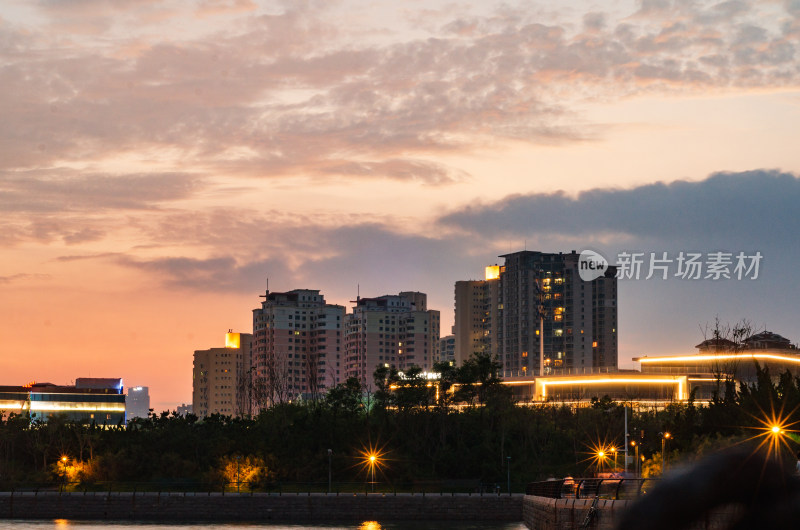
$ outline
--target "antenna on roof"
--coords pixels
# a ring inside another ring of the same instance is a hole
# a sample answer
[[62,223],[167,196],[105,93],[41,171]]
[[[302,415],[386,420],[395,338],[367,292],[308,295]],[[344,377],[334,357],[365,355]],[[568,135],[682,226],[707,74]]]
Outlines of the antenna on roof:
[[360,283],[358,283],[357,286],[357,303],[360,299]]

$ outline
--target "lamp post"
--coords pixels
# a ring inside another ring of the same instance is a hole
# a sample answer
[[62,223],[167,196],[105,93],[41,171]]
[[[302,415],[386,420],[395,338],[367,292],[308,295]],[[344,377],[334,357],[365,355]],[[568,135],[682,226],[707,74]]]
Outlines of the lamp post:
[[617,449],[616,447],[612,447],[611,450],[614,456],[614,473],[618,472],[617,471]]
[[510,463],[511,457],[507,455],[507,483],[508,491],[509,495],[511,495],[510,476]]
[[327,449],[328,459],[328,494],[332,493],[332,468],[331,464],[332,460],[332,449]]
[[240,478],[239,471],[240,455],[236,455],[235,457],[236,461],[236,473],[237,493],[241,492],[240,491]]
[[61,456],[61,461],[63,465],[62,488],[64,488],[65,490],[67,475],[67,465],[68,457],[66,456]]
[[639,467],[639,447],[636,441],[632,441],[631,440],[630,445],[634,447],[635,453],[635,457],[634,474],[638,477],[640,476]]
[[666,446],[666,442],[671,438],[671,434],[668,432],[663,432],[662,435],[662,476],[666,469],[666,454],[665,450]]
[[371,471],[371,476],[372,492],[374,492],[374,484],[375,486],[374,474],[376,458],[374,454],[369,456],[370,465]]

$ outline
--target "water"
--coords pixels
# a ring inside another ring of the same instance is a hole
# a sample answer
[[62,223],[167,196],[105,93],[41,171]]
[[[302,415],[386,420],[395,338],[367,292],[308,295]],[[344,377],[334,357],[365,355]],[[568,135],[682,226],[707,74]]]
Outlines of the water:
[[162,530],[175,528],[181,530],[232,530],[255,529],[280,530],[310,530],[315,529],[338,530],[526,530],[524,523],[479,523],[426,521],[387,522],[367,521],[358,524],[345,525],[339,524],[269,524],[247,523],[202,523],[198,522],[176,523],[159,523],[123,521],[84,521],[60,519],[54,520],[0,520],[0,528],[10,528],[14,530],[97,530],[101,529],[120,530],[131,530],[137,528],[144,530]]

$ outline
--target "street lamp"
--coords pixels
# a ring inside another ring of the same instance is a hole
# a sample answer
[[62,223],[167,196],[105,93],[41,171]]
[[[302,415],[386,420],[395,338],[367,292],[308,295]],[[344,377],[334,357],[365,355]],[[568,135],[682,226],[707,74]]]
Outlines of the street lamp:
[[614,456],[614,473],[618,472],[617,471],[617,449],[616,447],[612,447],[611,450]]
[[331,464],[332,460],[332,449],[327,449],[328,459],[328,493],[330,494],[332,491],[332,468]]
[[671,438],[671,434],[668,432],[663,432],[662,435],[662,476],[666,469],[666,454],[665,450],[666,446],[666,442]]
[[509,495],[511,495],[510,478],[510,463],[511,457],[507,455],[507,473],[508,473],[507,477],[508,491]]
[[67,476],[67,465],[68,457],[66,456],[61,456],[61,461],[63,465],[63,473],[62,482],[65,488]]
[[369,463],[371,471],[371,477],[372,491],[374,492],[375,479],[374,478],[374,472],[377,458],[375,454],[371,454],[369,457]]
[[630,445],[634,447],[635,453],[635,465],[634,472],[638,478],[639,475],[640,477],[639,464],[639,447],[636,441],[632,441],[631,440]]
[[235,457],[236,461],[236,473],[237,493],[241,492],[240,491],[240,480],[239,469],[240,455],[237,454]]
[[606,454],[604,450],[600,449],[601,450],[598,450],[596,454],[598,463],[598,472],[602,472],[603,466],[603,462],[605,458]]

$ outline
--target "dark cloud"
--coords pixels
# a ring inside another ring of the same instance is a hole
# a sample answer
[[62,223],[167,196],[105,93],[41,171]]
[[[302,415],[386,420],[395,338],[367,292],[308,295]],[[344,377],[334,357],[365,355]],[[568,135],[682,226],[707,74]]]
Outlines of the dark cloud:
[[[329,299],[345,303],[353,297],[359,284],[363,294],[377,295],[411,289],[428,292],[439,310],[448,311],[452,304],[452,283],[455,278],[468,278],[478,276],[487,260],[495,260],[490,250],[473,248],[468,239],[456,236],[448,238],[402,233],[388,224],[363,223],[337,227],[299,223],[292,225],[271,221],[267,218],[237,220],[231,215],[227,227],[237,224],[244,231],[225,235],[226,227],[212,226],[213,233],[204,235],[203,244],[209,244],[211,257],[201,259],[176,256],[150,259],[123,255],[105,256],[69,256],[62,259],[110,258],[120,265],[146,272],[156,281],[169,287],[201,291],[233,291],[243,293],[255,293],[265,288],[268,277],[273,290],[305,287],[322,289]],[[191,237],[189,230],[180,231],[178,222],[173,232],[163,241]],[[203,234],[207,222],[201,221],[193,231],[197,235]]]
[[579,235],[589,238],[603,234],[615,234],[620,238],[628,237],[684,240],[702,234],[746,242],[770,241],[776,243],[791,241],[800,230],[800,178],[793,174],[764,170],[736,173],[717,173],[700,182],[681,181],[651,184],[629,189],[592,189],[572,197],[562,192],[512,196],[495,203],[469,206],[440,218],[443,225],[460,229],[487,237],[494,235],[520,236],[540,234]]

